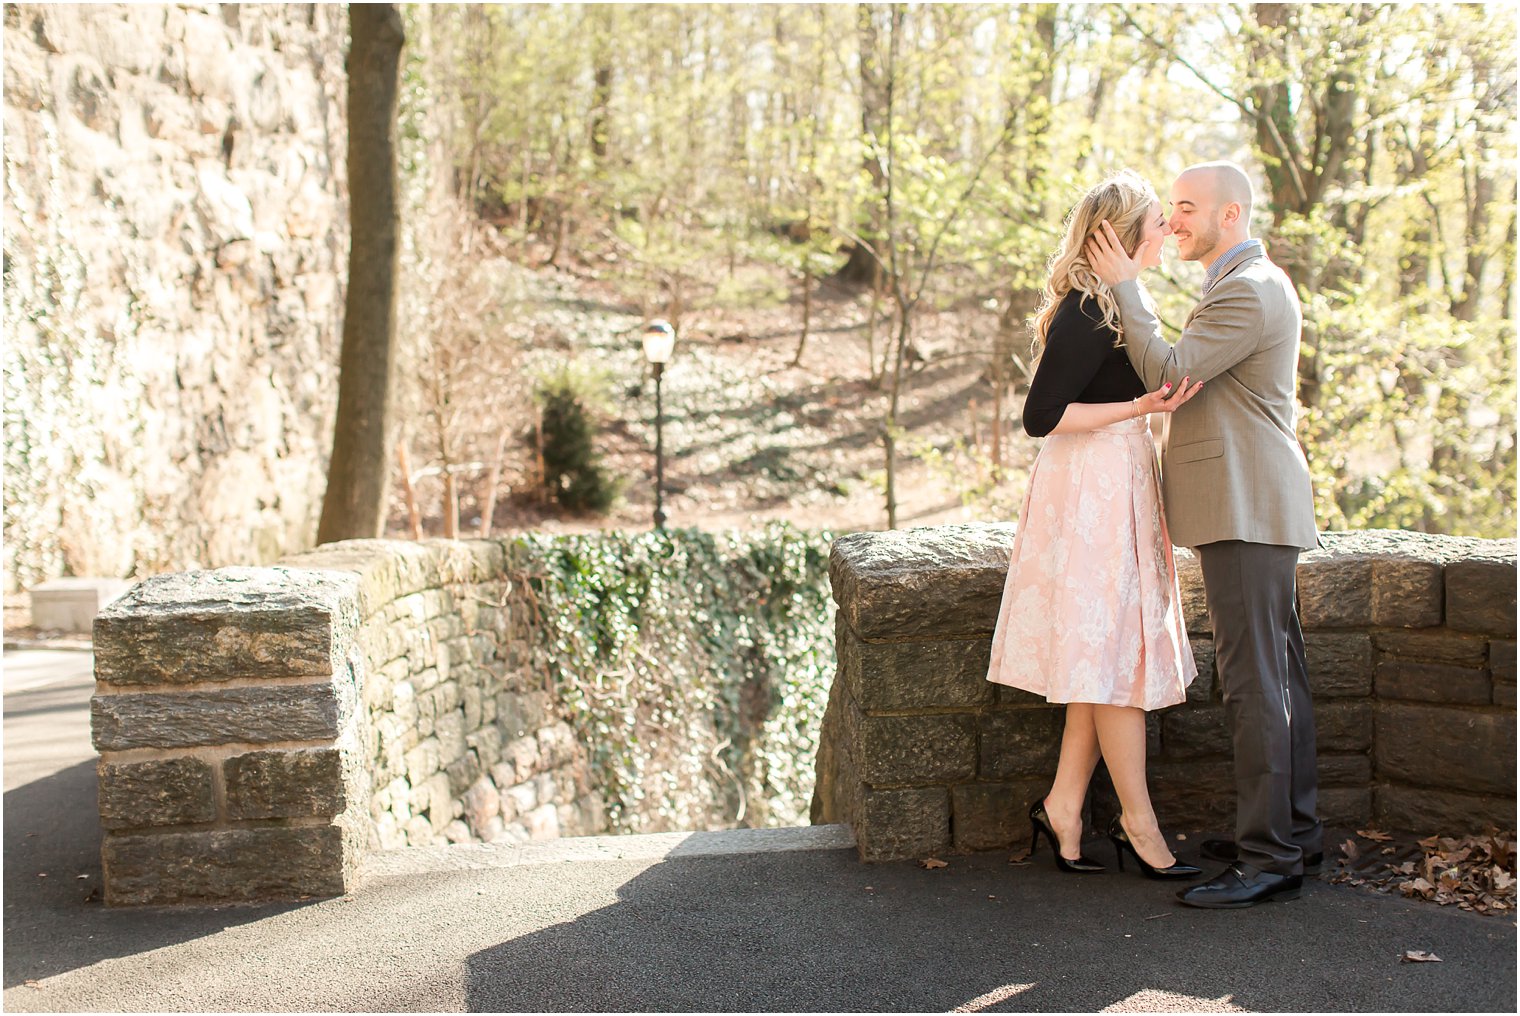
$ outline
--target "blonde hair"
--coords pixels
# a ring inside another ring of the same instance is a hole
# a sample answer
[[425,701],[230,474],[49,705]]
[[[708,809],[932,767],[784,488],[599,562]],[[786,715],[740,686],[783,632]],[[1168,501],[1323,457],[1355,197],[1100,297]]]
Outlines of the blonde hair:
[[1119,335],[1116,346],[1122,345],[1122,326],[1116,302],[1108,287],[1100,280],[1087,261],[1084,245],[1106,219],[1112,225],[1126,251],[1132,254],[1138,248],[1152,203],[1158,200],[1153,188],[1134,171],[1122,170],[1092,188],[1075,206],[1067,218],[1065,236],[1061,245],[1047,263],[1048,276],[1041,295],[1041,302],[1031,321],[1034,357],[1038,358],[1043,351],[1051,322],[1064,298],[1073,290],[1081,291],[1083,303],[1089,298],[1095,300],[1103,316],[1101,322]]

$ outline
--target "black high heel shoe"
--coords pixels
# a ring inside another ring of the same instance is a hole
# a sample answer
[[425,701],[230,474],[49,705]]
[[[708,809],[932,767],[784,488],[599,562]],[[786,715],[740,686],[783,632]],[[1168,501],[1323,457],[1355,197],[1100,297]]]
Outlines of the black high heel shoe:
[[1119,817],[1115,816],[1111,823],[1108,836],[1115,849],[1117,865],[1122,872],[1124,865],[1124,854],[1126,850],[1131,854],[1145,876],[1152,879],[1165,880],[1192,878],[1200,876],[1203,871],[1198,867],[1178,861],[1167,867],[1161,868],[1153,867],[1141,857],[1119,821]]
[[1102,864],[1083,855],[1075,860],[1069,860],[1062,856],[1058,839],[1051,825],[1042,800],[1031,805],[1029,812],[1032,830],[1032,836],[1029,854],[1033,855],[1039,840],[1039,835],[1042,831],[1049,841],[1059,870],[1063,872],[1084,874],[1091,873],[1100,873],[1106,870]]

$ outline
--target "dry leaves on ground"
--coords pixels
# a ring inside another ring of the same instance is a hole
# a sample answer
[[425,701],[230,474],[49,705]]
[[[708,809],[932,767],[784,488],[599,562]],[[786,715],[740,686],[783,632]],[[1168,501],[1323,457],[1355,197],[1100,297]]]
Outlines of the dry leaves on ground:
[[[1514,912],[1516,905],[1516,845],[1514,833],[1491,828],[1486,834],[1461,838],[1434,835],[1418,841],[1421,859],[1383,864],[1380,871],[1357,872],[1351,869],[1363,851],[1353,839],[1341,844],[1341,869],[1330,880],[1355,886],[1368,885],[1385,893],[1395,888],[1406,897],[1417,898],[1482,914]],[[1358,830],[1357,835],[1379,844],[1393,839],[1391,835],[1373,830]],[[1392,848],[1384,848],[1381,853],[1389,853]]]
[[932,870],[934,869],[947,867],[948,863],[937,858],[930,857],[920,861],[919,864],[923,868]]
[[1400,962],[1442,962],[1440,957],[1431,952],[1416,950],[1406,950],[1401,958]]

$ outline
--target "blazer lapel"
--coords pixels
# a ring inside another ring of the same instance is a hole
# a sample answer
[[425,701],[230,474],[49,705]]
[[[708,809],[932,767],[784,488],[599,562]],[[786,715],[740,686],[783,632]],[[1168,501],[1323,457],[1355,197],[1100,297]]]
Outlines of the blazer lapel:
[[1217,292],[1218,287],[1227,277],[1247,264],[1265,257],[1264,253],[1260,252],[1254,247],[1238,254],[1225,264],[1209,294],[1204,296],[1189,313],[1183,327],[1186,328],[1193,320],[1202,308],[1209,303],[1213,293]]

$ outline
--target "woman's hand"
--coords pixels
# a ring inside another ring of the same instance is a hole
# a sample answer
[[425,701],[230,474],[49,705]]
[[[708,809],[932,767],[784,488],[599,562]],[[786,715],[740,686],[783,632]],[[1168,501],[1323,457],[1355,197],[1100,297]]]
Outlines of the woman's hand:
[[1136,398],[1134,401],[1136,417],[1151,413],[1173,413],[1201,390],[1203,381],[1189,387],[1190,378],[1185,376],[1180,385],[1174,387],[1169,381],[1158,390]]
[[1143,263],[1152,243],[1160,245],[1161,239],[1143,241],[1132,258],[1126,254],[1115,231],[1106,218],[1084,246],[1087,261],[1102,282],[1111,288],[1122,282],[1138,278]]

